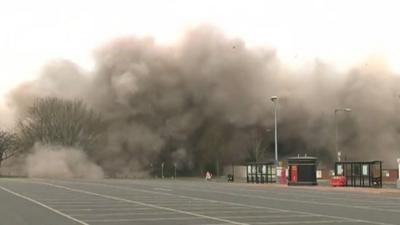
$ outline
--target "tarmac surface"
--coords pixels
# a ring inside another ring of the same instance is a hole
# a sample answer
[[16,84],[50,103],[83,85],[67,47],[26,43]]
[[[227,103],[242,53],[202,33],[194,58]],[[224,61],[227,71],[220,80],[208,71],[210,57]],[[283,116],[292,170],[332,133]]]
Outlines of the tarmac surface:
[[126,225],[139,224],[148,225],[152,224],[191,225],[232,224],[242,225],[253,224],[375,224],[385,225],[392,224],[400,225],[400,192],[396,190],[361,188],[293,187],[271,184],[255,184],[208,182],[201,180],[128,180],[107,179],[101,180],[62,180],[44,179],[0,178],[0,225]]

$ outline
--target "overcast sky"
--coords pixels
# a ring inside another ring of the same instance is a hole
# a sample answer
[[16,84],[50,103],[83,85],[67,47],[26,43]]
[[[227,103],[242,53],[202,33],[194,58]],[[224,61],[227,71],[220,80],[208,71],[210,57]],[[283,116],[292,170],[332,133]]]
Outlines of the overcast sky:
[[37,0],[31,1],[12,0],[0,2],[0,100],[7,91],[23,80],[34,79],[44,64],[52,59],[62,58],[69,59],[88,69],[92,67],[93,62],[91,56],[93,49],[115,37],[126,35],[154,36],[157,42],[166,44],[179,40],[185,30],[200,24],[212,24],[220,28],[229,36],[243,38],[249,45],[274,47],[283,62],[293,67],[304,65],[318,58],[334,65],[340,69],[345,69],[376,53],[385,58],[393,70],[400,71],[400,33],[398,27],[400,16],[398,12],[400,4],[395,1],[357,1],[341,0],[327,1],[322,0],[310,1],[286,1],[280,0],[275,1],[191,0],[159,0],[128,1],[116,0],[109,1],[93,0],[67,0],[63,1],[49,0]]

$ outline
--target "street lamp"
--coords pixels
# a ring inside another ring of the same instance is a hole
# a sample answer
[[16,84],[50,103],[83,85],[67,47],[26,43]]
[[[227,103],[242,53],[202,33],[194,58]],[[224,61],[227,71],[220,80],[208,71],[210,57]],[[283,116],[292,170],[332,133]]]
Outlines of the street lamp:
[[398,175],[397,186],[396,184],[397,188],[400,188],[400,158],[397,159],[398,167]]
[[[277,133],[277,106],[278,96],[271,96],[270,99],[273,103],[274,107],[274,118],[275,136],[275,141],[274,139],[275,145],[275,171],[277,176],[275,177],[278,177],[277,171],[278,163],[278,150]],[[277,178],[276,180],[277,184],[279,181]]]
[[163,161],[161,164],[161,177],[163,180],[164,176],[164,167],[165,163]]
[[339,112],[351,112],[351,109],[349,108],[337,108],[334,110],[335,126],[335,145],[336,151],[338,158],[339,163],[341,160],[341,153],[339,152],[338,141],[338,131],[337,114]]
[[176,179],[176,173],[177,163],[174,163],[174,179]]

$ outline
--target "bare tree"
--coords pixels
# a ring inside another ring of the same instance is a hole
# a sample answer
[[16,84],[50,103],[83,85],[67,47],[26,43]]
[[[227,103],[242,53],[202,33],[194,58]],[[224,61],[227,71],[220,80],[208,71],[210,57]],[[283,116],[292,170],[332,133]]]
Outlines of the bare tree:
[[249,131],[246,146],[247,146],[247,150],[250,156],[250,158],[256,162],[258,162],[264,158],[265,149],[267,148],[268,143],[269,139],[267,134],[270,132],[270,129],[264,129],[260,127],[255,127],[257,128],[253,128]]
[[70,146],[81,147],[87,150],[91,148],[95,143],[104,129],[104,123],[100,115],[87,107],[82,101],[78,100],[73,101],[50,97],[46,98],[36,99],[34,103],[27,111],[26,115],[18,124],[18,128],[21,138],[21,144],[25,149],[33,146],[37,141],[45,144],[56,144],[66,146]]
[[18,153],[18,148],[17,144],[18,142],[17,135],[14,133],[2,130],[0,130],[0,167],[2,163],[2,162],[7,159],[13,156]]

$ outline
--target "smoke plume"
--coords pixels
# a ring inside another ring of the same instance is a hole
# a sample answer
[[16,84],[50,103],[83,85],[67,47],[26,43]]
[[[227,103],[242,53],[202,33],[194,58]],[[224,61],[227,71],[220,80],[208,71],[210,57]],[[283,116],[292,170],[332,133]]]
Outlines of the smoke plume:
[[43,178],[84,178],[95,179],[102,178],[104,175],[101,168],[89,160],[82,150],[60,146],[55,146],[36,144],[33,149],[32,153],[27,156],[25,166],[26,166],[25,170],[28,177]]
[[[218,164],[243,163],[248,157],[249,132],[255,129],[273,130],[273,105],[269,98],[272,94],[279,96],[278,110],[279,154],[284,157],[302,154],[315,155],[327,163],[335,161],[335,129],[334,108],[350,107],[351,113],[339,112],[336,118],[339,132],[338,146],[348,160],[384,160],[388,165],[392,165],[393,158],[398,156],[400,143],[399,133],[400,129],[399,76],[390,72],[380,58],[366,59],[365,63],[343,74],[318,60],[305,72],[292,71],[279,62],[274,50],[262,48],[249,48],[244,41],[225,37],[217,28],[203,26],[188,32],[179,42],[167,46],[158,44],[151,38],[126,37],[115,40],[99,48],[95,53],[96,67],[94,71],[85,71],[72,62],[62,60],[49,63],[38,79],[20,85],[10,95],[10,103],[20,114],[37,97],[49,96],[70,99],[80,98],[103,115],[108,125],[101,147],[90,155],[109,175],[124,174],[149,170],[163,162],[171,164],[177,163],[181,171],[198,171],[218,161]],[[267,141],[262,148],[266,159],[273,157],[273,132],[266,132],[260,137]]]

